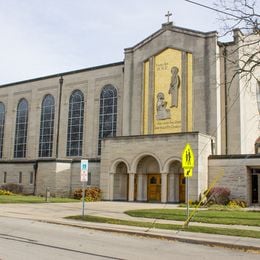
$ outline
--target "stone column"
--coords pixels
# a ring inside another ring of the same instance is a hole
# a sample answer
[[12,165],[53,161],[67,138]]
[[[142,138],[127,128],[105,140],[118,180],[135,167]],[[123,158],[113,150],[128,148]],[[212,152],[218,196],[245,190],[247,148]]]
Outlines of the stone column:
[[142,195],[143,193],[143,176],[142,174],[138,174],[137,177],[137,201],[142,201],[144,200]]
[[114,188],[114,173],[109,173],[109,200],[113,200]]
[[161,173],[161,201],[162,203],[166,203],[167,201],[167,173]]
[[128,201],[134,201],[134,182],[135,174],[133,173],[129,173],[129,180],[128,195]]
[[174,202],[176,201],[175,194],[176,187],[175,186],[175,181],[174,179],[175,177],[173,173],[169,173],[167,177],[168,195],[168,202]]

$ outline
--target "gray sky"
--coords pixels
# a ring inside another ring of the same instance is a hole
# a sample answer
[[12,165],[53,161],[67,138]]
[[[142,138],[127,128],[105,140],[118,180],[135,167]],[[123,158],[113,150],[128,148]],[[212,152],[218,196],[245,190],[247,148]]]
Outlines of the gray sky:
[[[173,22],[178,26],[203,31],[219,30],[220,26],[217,13],[188,3],[182,0],[66,0],[0,0],[0,73],[0,85],[13,82],[84,68],[122,61],[124,57],[124,48],[131,47],[159,29],[166,20],[165,14],[169,11],[173,13]],[[201,0],[197,2],[214,6],[211,0]]]

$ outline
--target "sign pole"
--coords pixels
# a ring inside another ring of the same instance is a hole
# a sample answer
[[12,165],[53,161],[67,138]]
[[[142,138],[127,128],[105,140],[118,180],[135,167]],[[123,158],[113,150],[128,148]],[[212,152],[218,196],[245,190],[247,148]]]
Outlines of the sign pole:
[[84,216],[85,210],[85,182],[83,182],[82,185],[82,216]]
[[187,220],[189,217],[189,177],[186,177],[187,187]]
[[81,160],[81,176],[80,176],[82,184],[82,216],[84,216],[85,212],[85,182],[89,181],[88,180],[88,160]]
[[186,195],[187,210],[186,215],[187,213],[187,221],[185,222],[185,226],[188,226],[189,214],[189,178],[192,177],[193,173],[194,163],[194,154],[190,144],[187,143],[182,153],[182,167],[184,170],[185,183]]

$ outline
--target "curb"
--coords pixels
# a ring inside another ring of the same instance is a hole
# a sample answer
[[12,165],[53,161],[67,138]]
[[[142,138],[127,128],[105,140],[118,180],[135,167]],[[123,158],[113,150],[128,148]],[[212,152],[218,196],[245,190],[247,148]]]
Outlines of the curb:
[[84,229],[88,229],[106,232],[111,232],[115,233],[126,234],[134,236],[139,236],[152,238],[159,239],[163,239],[181,242],[188,243],[203,245],[215,247],[220,247],[239,250],[248,251],[253,251],[259,253],[260,253],[260,247],[247,245],[237,244],[226,243],[210,240],[191,238],[185,238],[179,237],[173,234],[172,236],[143,232],[145,231],[138,231],[124,230],[114,227],[108,227],[86,226],[78,224],[61,222],[62,221],[40,220],[35,220],[39,222],[52,224],[61,225],[80,228]]

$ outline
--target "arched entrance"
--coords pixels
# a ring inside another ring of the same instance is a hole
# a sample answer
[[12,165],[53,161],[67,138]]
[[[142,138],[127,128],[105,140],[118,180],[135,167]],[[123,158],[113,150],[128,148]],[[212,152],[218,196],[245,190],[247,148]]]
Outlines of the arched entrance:
[[127,201],[128,199],[128,184],[129,180],[127,171],[127,167],[125,163],[123,162],[121,162],[117,165],[116,170],[116,171],[114,175],[114,179],[113,198],[114,200],[118,200]]
[[161,202],[161,176],[159,166],[157,161],[154,157],[149,155],[144,157],[138,162],[137,167],[137,200],[140,201],[157,202]]
[[167,184],[168,182],[168,202],[185,202],[185,179],[183,171],[183,169],[181,166],[181,162],[179,161],[174,161],[170,164],[169,168],[168,179]]

